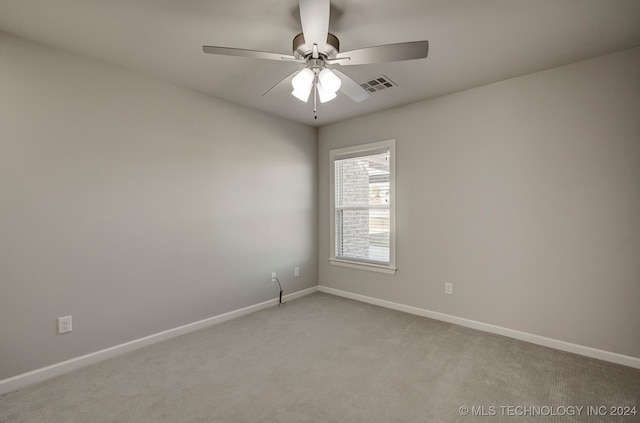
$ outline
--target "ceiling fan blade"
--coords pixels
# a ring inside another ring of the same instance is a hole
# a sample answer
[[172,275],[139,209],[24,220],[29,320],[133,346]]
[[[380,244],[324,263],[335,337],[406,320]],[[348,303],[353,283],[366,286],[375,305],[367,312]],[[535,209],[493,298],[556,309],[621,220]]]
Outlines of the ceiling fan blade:
[[338,63],[342,65],[355,65],[408,60],[426,58],[428,54],[429,46],[428,41],[416,41],[385,45],[365,48],[339,53],[336,59],[344,59],[349,58],[348,61],[339,60]]
[[326,44],[328,34],[330,13],[330,0],[299,0],[300,16],[305,42],[311,50],[314,44],[317,44],[320,51],[324,51]]
[[342,83],[340,89],[342,92],[356,102],[360,102],[370,97],[370,93],[364,89],[354,80],[348,76],[341,72],[335,69],[331,70],[341,79]]
[[221,55],[247,57],[271,60],[299,61],[294,56],[276,53],[261,51],[244,49],[210,46],[203,46],[203,51],[204,53]]
[[296,74],[300,72],[300,70],[296,70],[278,82],[263,94],[263,96],[265,96],[275,89],[276,90],[283,86],[288,86],[289,90],[291,89],[291,81]]

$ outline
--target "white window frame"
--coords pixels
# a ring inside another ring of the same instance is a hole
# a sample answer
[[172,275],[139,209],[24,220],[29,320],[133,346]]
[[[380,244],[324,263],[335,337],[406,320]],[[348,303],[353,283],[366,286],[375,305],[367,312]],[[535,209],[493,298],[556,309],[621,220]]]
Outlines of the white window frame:
[[[331,264],[340,266],[389,274],[395,274],[397,270],[396,263],[396,224],[395,220],[396,212],[396,199],[395,176],[396,168],[395,163],[396,151],[395,147],[396,143],[395,139],[388,140],[331,150],[329,151],[330,159],[330,255],[329,260]],[[390,208],[390,245],[389,264],[382,264],[336,258],[335,243],[336,243],[335,226],[335,161],[346,158],[370,155],[388,149],[390,156],[389,160]]]

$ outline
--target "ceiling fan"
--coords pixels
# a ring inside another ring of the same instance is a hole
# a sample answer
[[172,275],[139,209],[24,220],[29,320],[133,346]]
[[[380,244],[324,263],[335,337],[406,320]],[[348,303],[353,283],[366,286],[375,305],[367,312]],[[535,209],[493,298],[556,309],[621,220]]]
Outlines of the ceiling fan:
[[317,120],[317,99],[323,104],[335,98],[338,89],[357,103],[366,99],[371,95],[355,81],[343,73],[333,67],[333,65],[357,65],[427,58],[429,46],[428,41],[416,41],[370,47],[343,52],[339,52],[339,39],[329,32],[330,0],[299,0],[300,18],[303,32],[293,38],[293,55],[287,55],[271,52],[214,46],[203,46],[204,53],[221,55],[249,57],[261,59],[296,62],[305,65],[304,69],[294,72],[275,85],[272,89],[290,80],[293,88],[292,95],[305,103],[313,92],[314,116]]

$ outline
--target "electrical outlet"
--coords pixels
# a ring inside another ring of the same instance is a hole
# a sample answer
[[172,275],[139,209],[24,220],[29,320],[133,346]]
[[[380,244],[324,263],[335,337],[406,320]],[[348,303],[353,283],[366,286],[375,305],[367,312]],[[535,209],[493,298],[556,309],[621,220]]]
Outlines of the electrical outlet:
[[445,283],[445,294],[449,295],[453,295],[453,283]]
[[277,276],[276,272],[272,272],[271,275],[271,277],[272,279],[277,277]]
[[294,270],[294,277],[299,277],[300,273],[300,271],[299,267],[295,267]]
[[72,316],[71,315],[58,318],[58,334],[61,334],[69,332],[73,331],[72,330]]

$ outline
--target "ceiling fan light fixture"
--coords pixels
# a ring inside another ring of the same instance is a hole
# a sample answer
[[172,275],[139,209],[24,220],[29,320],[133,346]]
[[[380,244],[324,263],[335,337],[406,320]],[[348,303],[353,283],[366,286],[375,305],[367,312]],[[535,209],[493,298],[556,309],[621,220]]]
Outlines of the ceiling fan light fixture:
[[250,57],[260,59],[291,62],[304,64],[305,68],[286,77],[266,92],[289,83],[293,86],[292,95],[306,103],[313,92],[314,116],[317,120],[317,99],[322,103],[330,101],[337,97],[336,92],[340,89],[344,95],[356,102],[360,102],[370,97],[370,91],[347,75],[337,69],[331,70],[327,66],[339,65],[344,66],[402,61],[427,58],[430,43],[426,40],[405,42],[360,48],[355,50],[340,52],[340,43],[337,37],[329,32],[331,9],[331,0],[298,0],[301,27],[303,31],[293,38],[293,55],[288,55],[266,51],[203,45],[203,53],[229,56]]
[[342,82],[338,76],[329,69],[326,68],[319,72],[318,78],[324,89],[335,94],[340,88]]
[[329,90],[324,87],[321,81],[318,81],[317,85],[316,83],[318,95],[321,103],[325,103],[330,101],[336,98],[336,92],[333,92]]

